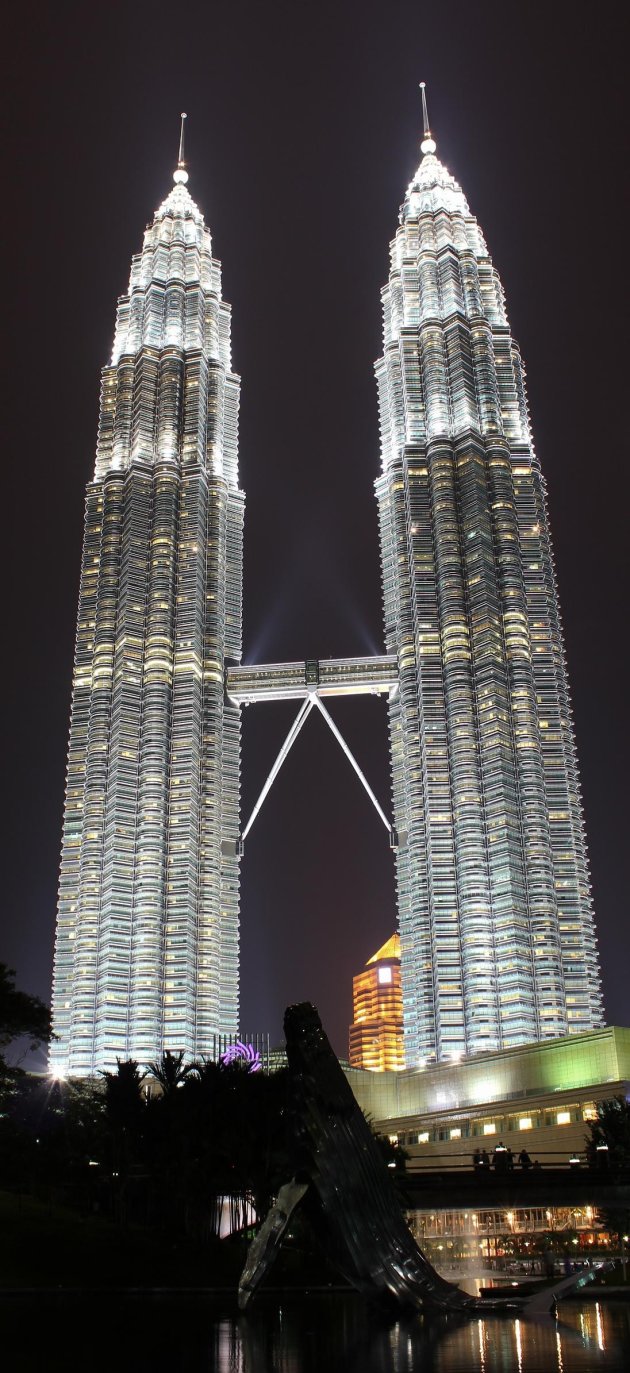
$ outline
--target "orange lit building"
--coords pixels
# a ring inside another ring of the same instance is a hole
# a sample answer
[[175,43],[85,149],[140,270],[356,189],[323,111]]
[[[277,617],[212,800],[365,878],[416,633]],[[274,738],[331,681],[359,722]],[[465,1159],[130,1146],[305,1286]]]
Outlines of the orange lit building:
[[350,1026],[349,1059],[352,1067],[369,1069],[373,1071],[395,1070],[404,1069],[403,1024],[399,935],[394,934],[368,961],[364,970],[353,978],[353,1009],[354,1023]]

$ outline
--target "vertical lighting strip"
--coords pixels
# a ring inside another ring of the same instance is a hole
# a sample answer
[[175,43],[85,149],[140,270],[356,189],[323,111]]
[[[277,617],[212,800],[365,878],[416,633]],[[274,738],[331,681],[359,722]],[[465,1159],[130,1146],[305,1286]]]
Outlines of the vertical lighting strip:
[[602,1024],[599,974],[577,768],[544,483],[531,438],[522,363],[506,317],[503,289],[459,185],[437,159],[434,141],[426,128],[420,166],[407,191],[391,253],[390,279],[383,291],[384,355],[377,364],[383,471],[376,484],[380,515],[382,572],[387,650],[398,655],[401,689],[389,708],[394,807],[400,847],[396,855],[407,1065],[596,1028]]
[[202,215],[186,189],[187,176],[181,163],[172,189],[145,234],[142,251],[133,260],[128,294],[119,301],[112,361],[103,371],[95,477],[88,487],[74,679],[54,977],[52,1069],[78,1075],[95,1073],[130,1055],[145,1063],[167,1047],[194,1055],[211,1052],[216,1034],[236,1035],[238,1020],[238,832],[240,745],[240,710],[224,698],[224,661],[241,659],[243,495],[238,486],[238,378],[231,370],[230,307],[221,299],[221,274]]

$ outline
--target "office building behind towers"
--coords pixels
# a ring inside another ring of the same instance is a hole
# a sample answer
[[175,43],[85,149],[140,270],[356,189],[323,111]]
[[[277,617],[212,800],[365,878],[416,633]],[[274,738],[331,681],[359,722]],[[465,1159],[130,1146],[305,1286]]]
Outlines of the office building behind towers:
[[364,1068],[374,1071],[399,1070],[405,1067],[400,962],[400,939],[395,934],[369,958],[363,970],[353,977],[353,1021],[349,1033],[349,1063],[352,1068]]

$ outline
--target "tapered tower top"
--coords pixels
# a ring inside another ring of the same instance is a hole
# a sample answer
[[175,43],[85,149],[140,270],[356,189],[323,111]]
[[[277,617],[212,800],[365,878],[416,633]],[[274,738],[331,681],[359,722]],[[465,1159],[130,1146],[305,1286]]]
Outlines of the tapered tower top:
[[423,135],[420,147],[422,158],[416,173],[409,185],[400,213],[400,220],[402,224],[409,218],[415,218],[424,213],[445,210],[449,213],[471,214],[462,189],[436,155],[436,143],[429,124],[425,82],[420,82],[422,100],[423,122]]
[[[232,378],[230,307],[222,298],[220,261],[213,257],[210,230],[188,188],[184,148],[185,113],[181,115],[177,163],[170,188],[145,231],[141,251],[133,255],[127,291],[118,300],[115,332],[110,364],[104,370],[95,477],[97,481],[113,468],[127,470],[135,461],[182,463],[195,451],[202,465],[236,483],[236,428],[215,444],[206,442],[201,421],[192,445],[174,423],[173,416],[179,413],[179,380],[171,397],[169,377],[180,376],[179,366],[213,365]],[[140,394],[140,375],[154,378],[143,402],[127,406],[122,400],[130,368],[136,368],[133,395]],[[184,405],[189,416],[193,393],[199,392],[200,415],[207,402],[205,381],[191,371]],[[167,351],[169,364],[157,360]]]

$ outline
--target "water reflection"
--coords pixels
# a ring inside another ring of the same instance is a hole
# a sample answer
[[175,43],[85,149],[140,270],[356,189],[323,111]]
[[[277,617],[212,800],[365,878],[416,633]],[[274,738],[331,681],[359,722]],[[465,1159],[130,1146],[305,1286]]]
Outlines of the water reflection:
[[598,1373],[626,1373],[630,1366],[630,1302],[583,1300],[561,1304],[560,1319],[507,1319],[491,1316],[466,1321],[460,1316],[438,1319],[417,1317],[387,1325],[353,1295],[294,1297],[280,1303],[270,1296],[261,1299],[248,1318],[236,1317],[234,1298],[160,1293],[152,1300],[103,1293],[100,1300],[81,1303],[71,1295],[38,1299],[36,1318],[30,1300],[0,1303],[4,1349],[20,1350],[20,1359],[10,1365],[24,1373],[106,1373],[261,1373]]
[[460,1317],[428,1320],[419,1317],[387,1326],[369,1314],[360,1302],[352,1298],[313,1299],[280,1307],[262,1306],[247,1319],[220,1321],[216,1327],[209,1367],[217,1373],[357,1373],[505,1373],[594,1373],[600,1368],[609,1373],[630,1367],[630,1310],[626,1304],[565,1304],[558,1322],[550,1317],[536,1320],[490,1318],[464,1322]]

